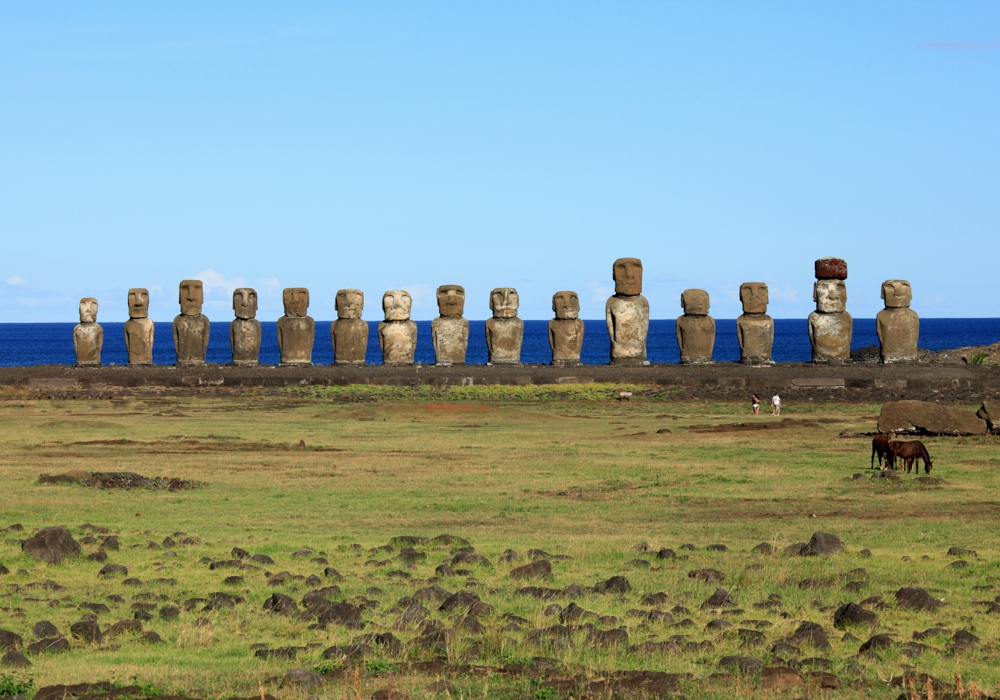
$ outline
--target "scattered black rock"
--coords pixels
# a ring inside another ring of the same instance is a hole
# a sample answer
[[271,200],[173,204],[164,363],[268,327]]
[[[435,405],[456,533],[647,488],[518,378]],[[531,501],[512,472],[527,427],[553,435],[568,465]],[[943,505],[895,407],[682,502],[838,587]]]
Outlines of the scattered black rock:
[[902,609],[918,611],[932,611],[941,607],[943,603],[932,596],[924,589],[915,587],[905,587],[898,590],[895,594],[897,607]]
[[551,576],[552,568],[548,559],[538,559],[530,563],[513,569],[512,569],[509,576],[514,579],[530,579],[545,578]]
[[799,553],[802,556],[829,555],[844,553],[844,546],[838,536],[832,534],[818,532],[813,534],[810,540]]
[[22,542],[22,550],[33,558],[53,564],[57,564],[66,558],[79,556],[82,548],[64,527],[47,527],[40,530],[32,537]]

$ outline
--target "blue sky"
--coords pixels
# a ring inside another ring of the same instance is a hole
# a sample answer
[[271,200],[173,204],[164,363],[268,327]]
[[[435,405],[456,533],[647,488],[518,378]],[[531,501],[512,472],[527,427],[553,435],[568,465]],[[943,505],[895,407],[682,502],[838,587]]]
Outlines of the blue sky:
[[1000,230],[1000,3],[700,2],[169,3],[49,2],[0,4],[0,322],[75,321],[79,297],[98,296],[103,321],[125,320],[128,287],[150,287],[152,318],[165,321],[178,313],[177,282],[194,276],[207,282],[206,313],[214,320],[230,319],[233,286],[256,286],[263,320],[280,316],[282,286],[309,286],[314,318],[332,319],[335,290],[355,286],[366,292],[365,318],[378,321],[383,290],[408,288],[417,320],[435,316],[434,287],[464,284],[469,318],[486,318],[490,288],[516,286],[523,318],[549,318],[552,293],[576,289],[586,318],[602,318],[615,257],[641,256],[653,318],[676,317],[683,288],[708,289],[716,318],[737,317],[740,282],[767,281],[775,318],[803,317],[810,312],[813,259],[833,254],[849,261],[848,308],[858,318],[875,316],[883,279],[909,278],[917,312],[926,317],[1000,316],[995,284]]

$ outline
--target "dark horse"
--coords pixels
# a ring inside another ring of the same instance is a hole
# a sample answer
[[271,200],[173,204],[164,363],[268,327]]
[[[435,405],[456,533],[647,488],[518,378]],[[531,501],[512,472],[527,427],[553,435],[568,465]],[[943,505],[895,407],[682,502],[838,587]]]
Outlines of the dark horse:
[[877,455],[879,467],[882,468],[883,458],[887,466],[894,466],[889,464],[889,454],[888,452],[889,436],[884,434],[879,434],[874,437],[872,441],[871,464],[871,468],[874,468],[875,460]]
[[901,465],[905,462],[907,473],[909,473],[914,466],[918,474],[919,471],[919,463],[915,464],[917,459],[923,460],[925,472],[925,474],[930,474],[933,465],[928,452],[924,445],[919,441],[899,441],[891,440],[888,445],[888,459],[893,465],[897,458],[901,461]]

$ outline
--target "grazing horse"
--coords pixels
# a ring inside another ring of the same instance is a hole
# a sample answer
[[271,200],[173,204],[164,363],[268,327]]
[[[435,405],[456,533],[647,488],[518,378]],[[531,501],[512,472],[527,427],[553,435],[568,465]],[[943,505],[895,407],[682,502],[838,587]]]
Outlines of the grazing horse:
[[882,434],[877,434],[872,441],[871,464],[870,468],[874,468],[874,462],[877,455],[879,467],[882,468],[883,458],[887,467],[891,466],[894,468],[894,462],[890,465],[889,458],[888,445],[890,439],[888,435]]
[[925,472],[925,474],[930,474],[933,465],[928,452],[924,445],[919,441],[899,441],[891,440],[888,444],[888,458],[893,464],[896,458],[900,458],[901,464],[905,462],[907,473],[913,468],[919,473],[919,463],[915,464],[916,460],[923,460]]

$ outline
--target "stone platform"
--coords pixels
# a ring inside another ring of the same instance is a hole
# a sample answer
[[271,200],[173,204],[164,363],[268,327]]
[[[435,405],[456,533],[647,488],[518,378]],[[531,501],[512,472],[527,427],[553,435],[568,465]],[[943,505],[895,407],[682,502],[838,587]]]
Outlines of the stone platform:
[[1000,367],[976,365],[885,365],[855,364],[827,366],[804,363],[782,363],[767,367],[751,367],[732,362],[706,365],[657,364],[646,366],[581,365],[576,367],[455,365],[447,367],[428,365],[398,366],[273,366],[239,367],[209,364],[202,367],[149,366],[143,367],[107,366],[90,368],[55,365],[16,367],[0,367],[0,386],[24,388],[48,395],[74,395],[113,392],[124,389],[195,389],[202,393],[253,388],[269,388],[363,384],[401,386],[556,385],[594,383],[672,387],[689,398],[720,396],[754,392],[767,402],[772,391],[793,395],[819,395],[846,400],[893,400],[901,398],[946,398],[950,401],[971,403],[1000,395]]

